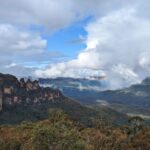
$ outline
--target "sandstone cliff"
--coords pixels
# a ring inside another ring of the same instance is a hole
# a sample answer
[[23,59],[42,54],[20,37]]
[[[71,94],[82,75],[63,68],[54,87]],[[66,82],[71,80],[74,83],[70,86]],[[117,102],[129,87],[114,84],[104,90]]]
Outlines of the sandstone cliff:
[[60,100],[62,96],[61,92],[59,90],[55,90],[51,88],[47,87],[45,88],[40,86],[37,80],[33,81],[32,82],[29,78],[26,82],[22,77],[19,81],[16,77],[15,77],[11,75],[0,74],[0,110],[1,110],[5,107],[10,107],[16,105],[39,105],[43,103],[52,102],[54,102]]

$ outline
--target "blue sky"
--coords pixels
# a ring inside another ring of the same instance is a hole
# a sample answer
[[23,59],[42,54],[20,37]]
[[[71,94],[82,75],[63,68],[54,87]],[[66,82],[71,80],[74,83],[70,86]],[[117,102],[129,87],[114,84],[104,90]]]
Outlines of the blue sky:
[[85,31],[85,27],[93,18],[90,16],[84,19],[77,22],[72,23],[71,25],[57,31],[49,35],[44,33],[43,36],[48,42],[47,49],[50,51],[57,51],[63,54],[66,60],[68,60],[76,58],[77,56],[81,51],[82,50],[86,48],[86,44],[84,40],[85,38],[86,40],[87,32]]
[[[84,50],[86,47],[86,43],[87,33],[85,29],[86,25],[93,20],[93,17],[92,16],[88,16],[78,21],[72,23],[64,28],[58,30],[51,33],[50,34],[49,29],[45,30],[43,26],[39,26],[31,25],[29,29],[32,32],[40,32],[40,36],[43,37],[41,38],[47,41],[47,44],[45,48],[46,50],[54,55],[56,55],[56,57],[47,57],[46,59],[39,63],[39,61],[37,60],[25,61],[22,59],[16,59],[16,56],[14,59],[16,63],[22,64],[29,68],[36,67],[44,68],[46,66],[50,63],[53,64],[63,61],[68,61],[76,58],[80,52]],[[57,56],[58,54],[58,58]]]

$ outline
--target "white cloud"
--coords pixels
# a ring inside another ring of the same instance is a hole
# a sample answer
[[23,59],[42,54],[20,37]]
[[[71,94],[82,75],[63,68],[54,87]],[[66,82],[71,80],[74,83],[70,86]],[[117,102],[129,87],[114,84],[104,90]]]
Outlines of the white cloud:
[[41,52],[41,50],[45,49],[47,45],[47,41],[41,38],[40,36],[33,33],[31,33],[27,31],[21,31],[16,27],[9,24],[0,24],[0,48],[1,52],[6,53],[8,52],[9,53],[21,52],[28,51],[28,53],[35,53],[35,49],[37,53],[38,52]]
[[2,73],[4,73],[9,74],[7,73],[14,75],[16,75],[18,77],[24,77],[33,76],[34,74],[34,72],[36,68],[29,68],[22,65],[12,64],[4,66],[2,66],[0,64],[0,69]]
[[[107,75],[110,87],[117,88],[138,82],[150,73],[150,41],[149,43],[150,35],[150,15],[149,6],[150,4],[148,0],[111,0],[78,0],[74,1],[66,0],[25,0],[6,0],[1,2],[0,9],[0,50],[1,54],[0,59],[1,64],[0,66],[1,70],[6,71],[5,69],[9,66],[12,70],[16,68],[30,69],[18,64],[13,60],[18,60],[24,62],[33,60],[38,61],[48,60],[52,55],[54,58],[54,54],[46,52],[47,45],[47,41],[40,36],[40,33],[31,32],[28,28],[24,28],[33,25],[42,27],[50,32],[53,32],[68,26],[72,23],[81,19],[89,15],[93,15],[95,20],[87,25],[84,29],[88,32],[86,43],[86,49],[82,50],[77,57],[77,58],[67,62],[63,62],[55,64],[50,64],[46,69],[36,69],[35,73],[36,76],[49,77],[65,76],[76,77],[81,77],[95,75]],[[62,56],[60,54],[56,55],[56,57]],[[31,70],[34,71],[35,67]],[[23,69],[22,72],[26,73]]]
[[35,55],[37,56],[39,54],[43,53],[47,45],[47,41],[43,39],[38,35],[36,35],[32,33],[26,31],[22,31],[15,27],[11,25],[7,24],[0,24],[0,53],[1,53],[0,57],[1,61],[3,61],[4,64],[8,65],[15,62],[12,61],[21,61],[25,59],[26,57],[30,57],[30,58]]
[[[46,48],[47,48],[47,40],[43,39],[39,34],[29,31],[23,30],[20,29],[15,26],[8,24],[0,24],[0,71],[6,73],[11,73],[16,75],[20,74],[25,75],[24,73],[26,72],[26,73],[27,76],[33,74],[28,71],[29,69],[30,71],[32,67],[28,68],[26,64],[32,62],[32,64],[37,62],[40,63],[41,61],[41,64],[39,65],[35,65],[38,66],[38,67],[43,64],[42,62],[45,61],[43,62],[50,60],[51,58],[55,58],[63,56],[60,52],[54,51],[48,52]],[[16,70],[19,69],[19,72]],[[34,68],[33,70],[32,71],[36,69]],[[28,70],[26,71],[25,70],[25,69]],[[9,70],[8,68],[9,66]]]
[[[35,25],[41,25],[45,26],[51,30],[52,31],[54,31],[67,26],[76,21],[87,15],[91,15],[92,14],[97,17],[104,15],[113,10],[119,9],[123,7],[127,7],[133,5],[135,1],[133,0],[111,0],[113,1],[107,0],[74,0],[76,1],[70,0],[18,0],[4,0],[6,1],[1,1],[0,10],[0,22],[3,23],[7,23],[30,25],[34,24]],[[136,2],[140,1],[142,0],[136,0],[138,1]]]
[[[83,75],[84,69],[82,68],[88,68],[89,76],[93,72],[93,68],[100,72],[99,74],[100,76],[102,72],[106,74],[110,83],[110,88],[119,88],[122,86],[127,86],[132,83],[136,83],[145,77],[149,75],[150,67],[150,45],[149,41],[150,37],[150,20],[140,18],[137,14],[137,9],[133,8],[129,8],[127,9],[122,9],[114,11],[103,17],[100,17],[95,21],[89,24],[86,28],[88,33],[87,40],[86,45],[87,43],[87,48],[80,53],[76,59],[71,61],[58,64],[54,66],[51,66],[45,70],[37,70],[35,75],[50,76],[59,76],[63,75],[76,77],[79,74],[78,71]],[[77,71],[73,72],[72,69]]]
[[71,23],[75,21],[82,16],[79,11],[77,12],[73,1],[67,0],[60,0],[62,1],[56,0],[12,0],[14,1],[8,0],[4,0],[6,1],[2,1],[0,7],[0,18],[2,23],[9,23],[25,25],[41,25],[47,28],[51,31],[55,31],[56,30],[67,26]]

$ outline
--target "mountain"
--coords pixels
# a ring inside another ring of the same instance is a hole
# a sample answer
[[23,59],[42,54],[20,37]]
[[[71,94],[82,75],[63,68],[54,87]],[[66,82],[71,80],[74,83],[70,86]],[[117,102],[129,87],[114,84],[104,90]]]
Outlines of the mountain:
[[81,102],[85,103],[89,103],[98,99],[98,95],[100,91],[104,90],[106,88],[106,84],[104,79],[90,78],[86,79],[78,78],[64,78],[46,79],[40,78],[39,81],[40,85],[43,86],[47,86],[51,87],[55,89],[60,89],[65,96],[66,94],[66,96],[80,101]]
[[127,88],[125,88],[117,90],[103,90],[106,88],[105,79],[98,80],[96,79],[83,79],[63,78],[58,78],[54,79],[39,79],[40,85],[44,86],[44,85],[59,89],[63,92],[62,93],[68,97],[72,98],[77,100],[83,104],[90,105],[90,107],[93,107],[100,110],[105,107],[106,108],[123,113],[129,116],[140,116],[145,119],[148,124],[150,124],[150,110],[149,112],[150,106],[150,78],[147,78],[144,80],[139,84],[133,85]]
[[29,78],[26,82],[22,77],[20,80],[20,82],[15,76],[9,75],[0,74],[0,96],[1,110],[6,109],[4,108],[20,105],[39,105],[43,103],[58,101],[63,97],[63,96],[59,90],[55,90],[51,88],[46,88],[40,87],[38,81],[31,81]]
[[150,78],[145,78],[147,79],[143,80],[141,84],[139,84],[133,85],[128,88],[123,88],[125,89],[110,91],[112,90],[101,92],[99,94],[99,99],[102,99],[107,101],[111,103],[117,103],[132,106],[139,106],[145,108],[150,108]]
[[150,78],[147,78],[140,84],[133,85],[128,88],[126,88],[118,90],[104,90],[106,86],[105,85],[105,80],[96,80],[82,79],[62,78],[57,78],[55,79],[39,79],[40,84],[42,85],[46,85],[52,87],[57,88],[61,90],[63,94],[69,97],[79,100],[80,102],[87,103],[104,102],[122,104],[133,106],[147,107],[148,109],[150,106]]
[[77,120],[83,124],[87,126],[90,126],[94,117],[100,116],[106,120],[110,120],[115,123],[121,123],[127,120],[127,116],[121,113],[115,112],[112,109],[108,108],[96,110],[92,108],[81,105],[80,103],[65,96],[64,96],[60,90],[51,88],[49,87],[42,87],[40,86],[38,81],[30,81],[32,80],[28,79],[25,81],[22,77],[19,81],[15,76],[10,75],[0,74],[0,99],[1,105],[0,120],[0,124],[14,124],[19,123],[23,121],[36,121],[46,119],[48,116],[48,109],[51,108],[57,108],[61,109],[68,114],[74,119]]

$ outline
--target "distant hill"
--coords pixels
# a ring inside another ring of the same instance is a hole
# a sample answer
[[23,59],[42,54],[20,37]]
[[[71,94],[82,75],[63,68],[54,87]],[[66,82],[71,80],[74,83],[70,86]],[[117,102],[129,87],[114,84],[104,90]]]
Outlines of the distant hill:
[[52,87],[52,88],[61,90],[62,93],[66,96],[80,101],[81,102],[85,103],[89,103],[93,102],[98,99],[99,95],[98,97],[99,92],[105,89],[106,85],[105,80],[101,79],[101,80],[94,79],[90,80],[92,79],[73,78],[60,78],[52,79],[46,78],[48,79],[41,78],[40,77],[39,82],[41,86],[45,86]]
[[105,102],[112,103],[125,104],[125,105],[145,107],[149,108],[150,106],[150,78],[147,78],[140,84],[133,85],[128,88],[126,88],[118,90],[108,90],[104,91],[105,85],[105,81],[103,80],[93,80],[81,79],[63,78],[60,78],[56,79],[39,79],[40,84],[43,85],[47,85],[51,87],[59,88],[66,96],[79,100],[80,102],[87,103],[94,103],[100,100],[107,101]]
[[58,78],[54,79],[39,79],[40,84],[44,86],[48,86],[56,88],[61,90],[63,94],[80,102],[83,104],[88,105],[97,109],[102,110],[102,108],[106,108],[110,110],[110,109],[118,112],[123,113],[129,116],[140,116],[145,119],[147,124],[150,124],[150,78],[147,78],[144,80],[139,84],[133,85],[127,88],[125,88],[117,90],[104,90],[106,86],[105,85],[105,80],[99,80],[95,79],[91,80],[87,79],[83,79],[63,78]]
[[147,79],[143,80],[141,84],[139,84],[133,85],[128,88],[123,88],[125,89],[110,91],[112,90],[108,91],[100,92],[99,95],[99,99],[103,99],[111,103],[116,103],[123,104],[131,106],[136,106],[134,107],[139,106],[145,108],[150,108],[150,78],[145,78]]

